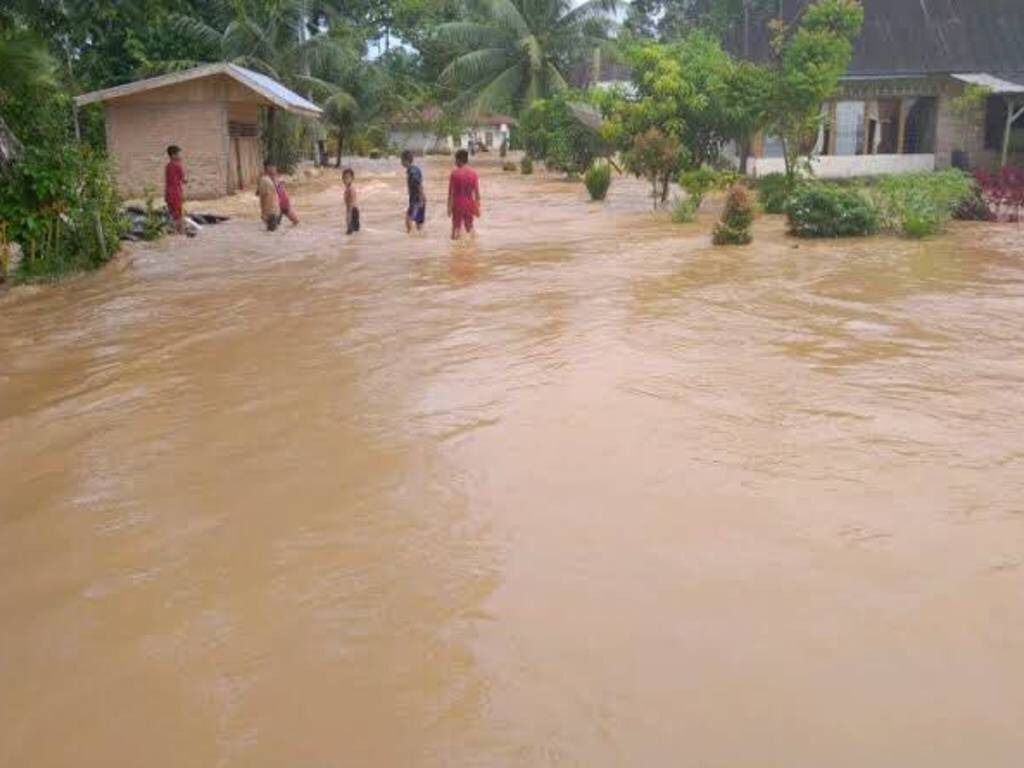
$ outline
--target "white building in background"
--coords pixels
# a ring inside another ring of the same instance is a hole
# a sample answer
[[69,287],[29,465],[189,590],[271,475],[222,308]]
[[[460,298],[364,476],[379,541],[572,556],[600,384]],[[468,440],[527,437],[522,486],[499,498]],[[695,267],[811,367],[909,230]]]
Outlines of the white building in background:
[[436,107],[429,107],[392,124],[387,135],[389,146],[398,151],[408,149],[417,154],[449,154],[460,148],[484,152],[499,151],[503,143],[507,147],[511,141],[511,131],[516,122],[510,116],[498,114],[479,114],[464,118],[461,133],[457,136],[438,135],[437,129],[442,117],[442,111]]

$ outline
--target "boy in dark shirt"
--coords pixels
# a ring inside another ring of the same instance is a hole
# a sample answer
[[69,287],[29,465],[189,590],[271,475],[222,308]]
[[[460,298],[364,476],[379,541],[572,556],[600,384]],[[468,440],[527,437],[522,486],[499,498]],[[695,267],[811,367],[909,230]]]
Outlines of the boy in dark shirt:
[[406,170],[409,201],[405,220],[407,232],[411,234],[414,224],[418,232],[422,230],[425,220],[425,211],[426,201],[423,186],[423,177],[422,172],[414,163],[413,153],[409,150],[404,150],[401,155],[401,163]]

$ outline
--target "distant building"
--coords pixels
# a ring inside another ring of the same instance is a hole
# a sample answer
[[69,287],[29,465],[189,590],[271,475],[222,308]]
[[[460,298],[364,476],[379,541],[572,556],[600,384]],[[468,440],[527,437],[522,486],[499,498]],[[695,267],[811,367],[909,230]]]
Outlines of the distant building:
[[[999,164],[1009,117],[1018,115],[1010,130],[1014,162],[1024,162],[1024,0],[864,0],[865,24],[837,98],[822,106],[827,118],[817,142],[816,175],[838,177],[959,167],[986,168]],[[779,171],[784,167],[781,142],[768,135],[754,138],[748,170],[754,176]],[[965,119],[954,109],[954,100],[971,83],[988,86],[992,94],[976,119]],[[741,52],[746,46],[754,60],[766,60],[770,54],[766,25],[757,24],[746,34],[738,29],[730,47]],[[811,0],[786,0],[786,19],[793,24]]]
[[451,153],[460,148],[482,151],[498,150],[503,142],[508,143],[511,139],[511,131],[516,122],[512,117],[500,114],[478,113],[464,118],[460,133],[456,136],[442,135],[437,132],[443,113],[439,107],[433,106],[406,114],[395,121],[388,130],[387,138],[389,146],[399,151],[408,149],[417,154],[442,153]]
[[163,193],[163,170],[167,160],[166,147],[174,143],[183,149],[188,178],[187,195],[190,199],[214,198],[254,186],[261,173],[263,159],[259,130],[260,109],[278,109],[310,117],[319,117],[320,108],[266,76],[233,64],[215,63],[78,96],[77,104],[104,103],[108,154],[115,161],[117,184],[124,197],[140,197],[150,188],[158,198]]

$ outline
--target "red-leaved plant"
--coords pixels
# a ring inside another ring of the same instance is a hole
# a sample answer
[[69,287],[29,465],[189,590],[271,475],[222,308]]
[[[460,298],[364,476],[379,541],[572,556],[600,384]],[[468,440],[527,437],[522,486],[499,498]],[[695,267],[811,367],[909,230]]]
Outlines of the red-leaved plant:
[[998,217],[1014,222],[1021,222],[1021,210],[1024,206],[1024,167],[1008,166],[997,172],[980,171],[976,172],[975,177],[985,199],[991,209]]

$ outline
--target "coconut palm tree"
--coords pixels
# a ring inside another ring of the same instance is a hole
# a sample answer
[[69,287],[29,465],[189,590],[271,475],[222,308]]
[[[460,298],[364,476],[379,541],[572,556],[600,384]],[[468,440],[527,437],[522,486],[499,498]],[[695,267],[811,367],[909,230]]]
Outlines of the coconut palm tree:
[[[210,59],[231,62],[263,73],[314,101],[331,104],[332,114],[350,110],[354,101],[342,85],[360,65],[362,52],[352,37],[343,34],[343,25],[329,4],[312,0],[208,0],[207,10],[212,22],[189,16],[173,16],[173,25],[177,32],[209,52]],[[299,145],[314,143],[318,136],[316,129],[289,115],[277,115],[275,109],[269,109],[264,137],[266,153],[285,169],[293,165]],[[194,65],[198,62],[164,62],[161,68],[172,69]]]
[[574,6],[571,0],[476,0],[478,21],[456,22],[440,25],[435,32],[439,40],[464,52],[454,58],[440,76],[442,83],[458,89],[457,106],[480,110],[507,109],[517,113],[534,101],[568,88],[567,75],[570,67],[584,57],[589,58],[594,48],[609,48],[607,33],[618,0],[590,0]]
[[[331,12],[324,4],[302,0],[209,0],[215,21],[211,23],[195,17],[175,15],[172,23],[178,33],[210,50],[212,59],[231,62],[264,73],[296,91],[318,99],[325,99],[340,91],[339,81],[359,62],[361,52],[344,36],[330,33]],[[170,69],[193,65],[198,62],[163,62],[163,68]]]

